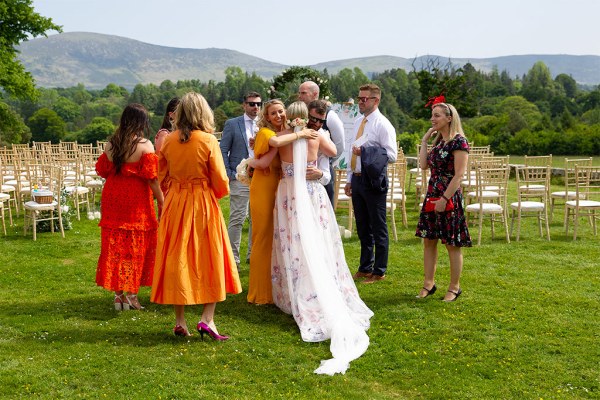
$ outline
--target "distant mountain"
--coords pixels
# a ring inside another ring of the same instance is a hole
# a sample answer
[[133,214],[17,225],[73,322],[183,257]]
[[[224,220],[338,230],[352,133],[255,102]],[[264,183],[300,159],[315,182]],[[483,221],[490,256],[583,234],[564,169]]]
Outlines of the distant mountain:
[[[32,73],[38,85],[44,87],[71,87],[81,83],[90,89],[101,89],[111,82],[130,89],[137,84],[159,83],[168,79],[174,82],[186,79],[197,79],[204,82],[210,80],[223,81],[225,68],[238,65],[242,70],[270,79],[289,66],[268,61],[232,50],[211,48],[207,49],[188,49],[159,46],[117,36],[92,33],[74,32],[55,35],[23,42],[18,48],[21,52],[19,57],[28,71]],[[579,84],[594,85],[600,84],[600,56],[544,55],[520,55],[489,58],[458,58],[449,60],[445,57],[431,55],[414,58],[406,58],[390,56],[379,56],[331,61],[310,66],[319,70],[327,69],[331,73],[336,73],[345,68],[360,68],[365,74],[370,75],[395,68],[401,68],[407,71],[426,65],[428,59],[438,58],[442,65],[450,61],[459,67],[469,62],[477,69],[488,72],[495,67],[500,71],[507,70],[511,77],[524,75],[536,61],[543,61],[554,76],[563,73],[570,74]]]

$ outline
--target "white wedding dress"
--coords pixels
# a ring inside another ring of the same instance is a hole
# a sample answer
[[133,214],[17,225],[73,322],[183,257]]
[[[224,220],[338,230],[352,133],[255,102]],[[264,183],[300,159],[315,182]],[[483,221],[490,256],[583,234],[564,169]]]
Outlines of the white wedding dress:
[[330,348],[333,358],[321,362],[315,373],[333,375],[337,373],[345,373],[351,361],[361,356],[369,346],[369,338],[366,333],[373,313],[360,298],[346,262],[341,238],[333,209],[323,186],[317,181],[306,181],[307,151],[306,139],[294,141],[293,154],[294,164],[282,162],[283,175],[278,188],[274,213],[274,235],[272,259],[272,282],[274,303],[283,311],[293,316],[300,330],[302,339],[307,342],[316,342],[331,339]]

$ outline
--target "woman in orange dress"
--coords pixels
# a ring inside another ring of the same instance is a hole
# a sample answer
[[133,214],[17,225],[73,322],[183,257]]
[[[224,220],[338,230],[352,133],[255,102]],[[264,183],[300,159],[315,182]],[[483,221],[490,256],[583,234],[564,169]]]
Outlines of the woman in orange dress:
[[227,293],[237,294],[241,292],[241,286],[224,219],[217,200],[229,194],[228,179],[218,142],[214,135],[214,119],[212,111],[202,95],[192,92],[183,96],[175,112],[175,131],[166,137],[159,155],[159,182],[167,184],[168,189],[159,225],[155,272],[152,287],[151,302],[174,305],[176,323],[173,333],[178,336],[190,336],[184,313],[185,305],[203,304],[204,308],[197,328],[202,336],[206,333],[215,340],[225,340],[229,337],[219,335],[214,322],[216,303],[225,300]]
[[157,235],[157,221],[153,198],[153,193],[160,207],[163,201],[162,193],[159,188],[157,177],[158,160],[151,142],[143,136],[149,131],[149,118],[144,106],[137,104],[130,104],[123,111],[118,128],[109,141],[104,152],[99,158],[96,165],[96,173],[107,180],[102,192],[100,228],[101,226],[101,250],[96,273],[96,283],[104,288],[115,292],[114,306],[116,310],[141,309],[137,294],[140,286],[151,286],[154,266]]
[[273,236],[273,215],[276,194],[281,174],[281,165],[277,148],[291,143],[300,138],[314,139],[318,137],[318,133],[310,128],[291,135],[277,136],[277,132],[284,131],[287,127],[285,105],[279,100],[269,100],[261,111],[257,125],[260,129],[257,133],[254,146],[254,159],[249,160],[248,165],[255,168],[250,187],[250,209],[252,224],[252,247],[250,255],[250,263],[249,284],[247,300],[251,303],[258,304],[272,304],[271,263]]

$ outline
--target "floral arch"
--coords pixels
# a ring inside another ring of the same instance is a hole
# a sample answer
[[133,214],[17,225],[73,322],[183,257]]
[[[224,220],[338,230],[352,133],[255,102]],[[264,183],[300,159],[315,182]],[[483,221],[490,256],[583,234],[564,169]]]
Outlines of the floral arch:
[[278,98],[289,101],[295,100],[298,87],[302,82],[309,81],[313,81],[319,86],[320,92],[320,98],[327,100],[331,99],[331,92],[329,86],[329,80],[326,74],[308,67],[293,66],[285,70],[279,75],[274,78],[272,86],[266,91],[271,99]]

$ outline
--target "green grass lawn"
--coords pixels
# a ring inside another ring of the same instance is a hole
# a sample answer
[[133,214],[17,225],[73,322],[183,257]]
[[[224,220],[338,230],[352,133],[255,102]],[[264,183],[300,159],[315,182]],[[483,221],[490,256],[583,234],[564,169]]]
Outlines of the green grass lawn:
[[[501,232],[491,241],[489,226],[485,227],[482,246],[464,250],[463,295],[454,303],[440,302],[450,278],[446,250],[441,246],[437,279],[438,293],[424,301],[414,298],[422,285],[422,245],[414,235],[417,213],[409,203],[409,228],[400,228],[398,242],[391,242],[388,279],[373,285],[357,284],[362,297],[375,313],[368,332],[371,342],[368,351],[351,365],[346,374],[332,377],[312,374],[322,359],[330,358],[329,343],[303,343],[293,318],[272,306],[256,306],[246,303],[246,293],[229,297],[217,306],[216,321],[221,332],[232,336],[225,344],[201,339],[198,334],[188,339],[173,337],[174,316],[171,308],[149,303],[149,287],[140,290],[140,299],[147,309],[141,312],[117,312],[112,309],[112,294],[94,285],[95,273],[101,235],[96,221],[75,221],[63,240],[59,234],[40,233],[36,242],[22,236],[22,216],[0,242],[0,396],[7,398],[256,399],[462,399],[559,399],[600,398],[600,238],[593,235],[589,224],[583,223],[576,242],[562,230],[562,210],[557,210],[551,227],[552,242],[539,238],[534,220],[525,220],[520,241],[507,244]],[[353,273],[356,268],[360,247],[355,234],[345,242],[346,258]],[[201,307],[188,307],[188,325],[193,326],[201,313]],[[248,281],[248,264],[242,264],[241,279],[246,290]]]

